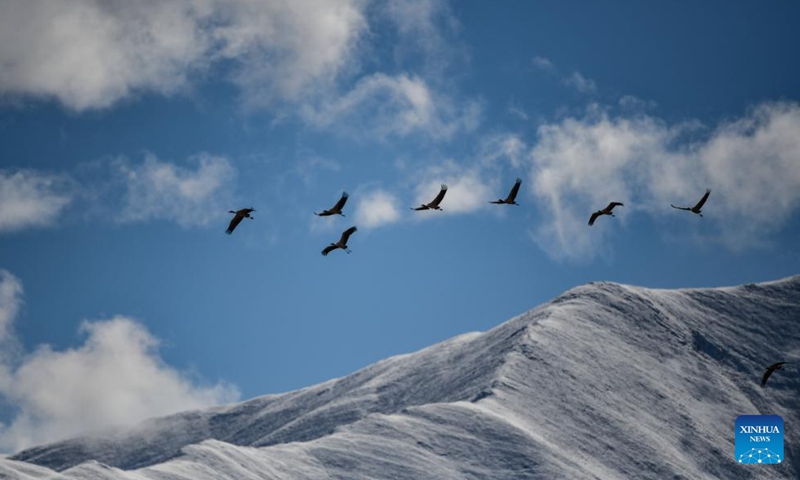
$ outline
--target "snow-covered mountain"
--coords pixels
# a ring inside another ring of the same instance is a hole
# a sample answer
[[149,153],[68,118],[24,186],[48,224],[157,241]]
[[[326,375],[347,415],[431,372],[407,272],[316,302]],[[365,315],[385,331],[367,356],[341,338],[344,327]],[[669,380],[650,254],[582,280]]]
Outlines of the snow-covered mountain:
[[[21,479],[357,479],[465,479],[629,479],[800,478],[800,364],[775,373],[764,390],[758,385],[765,367],[779,360],[800,360],[800,276],[768,283],[716,289],[656,290],[609,283],[594,283],[576,288],[485,333],[468,333],[412,354],[389,358],[342,378],[286,394],[265,396],[233,405],[150,420],[136,428],[102,436],[84,437],[29,449],[0,462],[0,478]],[[784,464],[745,467],[734,462],[734,423],[737,415],[780,414],[786,423]]]

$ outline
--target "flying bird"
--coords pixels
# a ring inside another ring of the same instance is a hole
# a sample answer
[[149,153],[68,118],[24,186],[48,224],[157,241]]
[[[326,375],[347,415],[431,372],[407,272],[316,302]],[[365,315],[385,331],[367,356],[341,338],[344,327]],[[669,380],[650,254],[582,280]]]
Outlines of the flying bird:
[[519,190],[522,180],[519,178],[517,178],[515,183],[506,199],[499,199],[495,201],[488,202],[494,204],[502,204],[519,205],[515,200]]
[[689,211],[698,215],[702,217],[701,209],[710,195],[710,189],[707,189],[704,195],[697,204],[693,207],[679,207],[672,204],[670,205],[676,209]]
[[231,220],[228,228],[225,232],[230,235],[239,224],[243,218],[253,219],[254,217],[250,216],[250,213],[256,210],[253,208],[247,208],[236,211],[232,210],[228,212],[236,214]]
[[775,370],[781,370],[786,362],[782,361],[773,364],[768,367],[764,374],[762,378],[761,385],[762,388],[765,388],[768,379]]
[[602,215],[606,215],[615,216],[612,211],[615,206],[624,206],[624,204],[620,202],[611,202],[605,209],[599,210],[593,213],[590,218],[588,223],[589,227],[593,225],[598,216]]
[[436,196],[434,200],[427,204],[422,204],[420,207],[414,208],[413,207],[410,209],[418,211],[431,209],[438,210],[443,210],[439,206],[444,197],[446,193],[448,188],[446,184],[442,184],[441,189],[437,196]]
[[327,256],[330,252],[336,249],[343,249],[349,254],[351,251],[348,249],[347,244],[349,238],[353,233],[357,231],[357,226],[353,226],[343,232],[339,241],[335,243],[332,243],[328,246],[321,252],[323,256]]
[[348,197],[349,196],[347,192],[343,192],[341,198],[337,202],[331,209],[325,210],[319,213],[315,212],[314,211],[315,215],[322,216],[338,215],[345,216],[342,212],[342,209],[347,201]]

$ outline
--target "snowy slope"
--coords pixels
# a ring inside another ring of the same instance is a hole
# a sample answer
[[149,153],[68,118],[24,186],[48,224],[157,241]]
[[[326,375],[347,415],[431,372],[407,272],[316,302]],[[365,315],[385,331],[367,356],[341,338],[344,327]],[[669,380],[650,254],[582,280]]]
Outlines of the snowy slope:
[[[800,360],[800,276],[774,282],[733,288],[682,290],[654,290],[608,283],[596,283],[578,287],[487,332],[466,334],[409,355],[389,358],[346,377],[290,393],[262,397],[234,405],[151,420],[133,430],[70,440],[27,450],[0,462],[0,478],[21,479],[307,479],[432,478],[530,479],[627,478],[651,479],[754,478],[800,478],[800,377],[797,366],[774,374],[767,389],[758,386],[765,367],[778,360]],[[733,461],[734,420],[739,414],[780,414],[786,423],[786,461],[780,466],[740,466]]]

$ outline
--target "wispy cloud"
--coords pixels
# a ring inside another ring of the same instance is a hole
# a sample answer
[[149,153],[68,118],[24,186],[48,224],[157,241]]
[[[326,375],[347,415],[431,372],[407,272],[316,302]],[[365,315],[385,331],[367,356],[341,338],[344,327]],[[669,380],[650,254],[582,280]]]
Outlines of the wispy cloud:
[[564,79],[564,83],[569,86],[574,88],[582,93],[594,93],[597,89],[596,83],[591,79],[586,78],[579,72],[576,71]]
[[317,106],[307,105],[302,110],[303,117],[310,123],[320,128],[334,128],[344,133],[362,138],[366,136],[384,139],[391,136],[402,137],[421,132],[433,138],[448,138],[460,131],[471,131],[478,127],[482,111],[480,104],[468,101],[464,106],[458,106],[447,97],[433,92],[421,77],[406,75],[390,76],[377,72],[358,81],[352,90],[342,96],[323,103]]
[[461,60],[466,60],[467,54],[461,43],[457,41],[457,33],[460,29],[460,24],[452,12],[448,2],[440,0],[396,0],[389,2],[383,2],[376,4],[380,16],[387,19],[396,28],[397,38],[394,43],[394,56],[401,65],[414,64],[421,64],[420,69],[431,76],[439,77]]
[[122,222],[131,222],[151,220],[166,220],[173,221],[184,227],[201,225],[205,225],[231,209],[231,204],[233,185],[236,175],[236,170],[228,159],[207,154],[201,154],[191,158],[187,167],[160,160],[152,154],[147,154],[142,164],[123,159],[117,160],[114,164],[122,178],[125,185],[124,206],[118,219]]
[[705,221],[716,225],[720,231],[719,241],[731,248],[737,249],[762,243],[800,207],[800,106],[793,103],[767,103],[759,106],[740,119],[713,128],[703,140],[685,141],[686,133],[697,131],[697,121],[672,125],[646,114],[628,117],[610,115],[606,109],[594,106],[584,118],[568,118],[560,122],[541,126],[538,132],[538,142],[531,151],[531,182],[533,193],[542,200],[544,221],[535,229],[534,238],[541,247],[556,258],[579,259],[590,258],[598,253],[599,239],[610,233],[606,223],[599,223],[590,229],[586,225],[589,214],[613,200],[626,203],[619,213],[622,229],[628,214],[636,210],[662,218],[671,203],[695,204],[707,186],[713,191],[705,210]]
[[400,221],[400,201],[392,194],[382,190],[375,190],[364,194],[360,194],[355,209],[355,221],[357,225],[369,228],[375,228]]
[[576,70],[569,74],[564,74],[550,59],[536,55],[532,60],[532,65],[539,70],[560,79],[563,84],[582,93],[593,93],[597,91],[597,86],[595,81],[584,76],[583,74]]
[[505,133],[503,134],[494,134],[487,137],[482,140],[480,146],[480,156],[481,160],[484,165],[491,165],[496,163],[501,159],[507,159],[510,164],[513,168],[520,168],[523,164],[527,151],[527,147],[521,136],[516,134]]
[[555,66],[552,61],[544,57],[540,56],[535,56],[532,60],[532,65],[537,68],[543,71],[548,72],[555,72],[556,70]]
[[[18,313],[22,305],[23,299],[23,291],[21,282],[16,277],[6,270],[0,270],[0,346],[4,345],[10,336],[10,328]],[[0,363],[4,360],[3,356],[0,356]]]
[[[0,396],[16,411],[9,424],[0,424],[0,451],[16,451],[29,446],[53,441],[107,427],[131,425],[147,418],[189,409],[201,408],[237,400],[239,395],[236,388],[227,384],[199,385],[188,376],[166,364],[158,353],[159,341],[141,324],[128,318],[119,316],[106,320],[82,323],[81,331],[87,337],[81,346],[60,351],[43,344],[32,352],[14,359],[0,358]],[[5,322],[8,338],[8,326],[15,318],[22,300],[22,283],[7,271],[0,270],[0,322]]]
[[74,194],[71,181],[67,176],[40,172],[33,170],[20,170],[12,172],[0,170],[0,233],[23,230],[27,228],[48,226],[55,224],[60,214],[73,200]]

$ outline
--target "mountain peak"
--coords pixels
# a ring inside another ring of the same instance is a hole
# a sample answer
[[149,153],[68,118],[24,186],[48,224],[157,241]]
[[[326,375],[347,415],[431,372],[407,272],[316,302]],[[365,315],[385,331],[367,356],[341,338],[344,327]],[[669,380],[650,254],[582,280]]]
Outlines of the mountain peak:
[[[799,377],[793,371],[776,377],[765,391],[758,384],[765,365],[800,354],[800,275],[777,281],[736,287],[670,290],[650,289],[600,281],[575,288],[484,333],[465,334],[413,353],[392,357],[341,378],[293,392],[256,398],[242,403],[148,421],[140,427],[113,434],[69,440],[20,452],[4,467],[12,473],[21,460],[62,472],[68,479],[90,476],[127,479],[125,470],[136,470],[137,478],[160,478],[167,471],[175,478],[211,478],[196,471],[222,471],[237,479],[236,468],[271,473],[267,478],[373,478],[377,476],[397,478],[728,478],[749,476],[733,460],[733,425],[740,414],[771,413],[782,415],[787,424],[798,424]],[[797,478],[798,449],[786,442],[786,462],[780,469],[764,470],[765,478]]]

